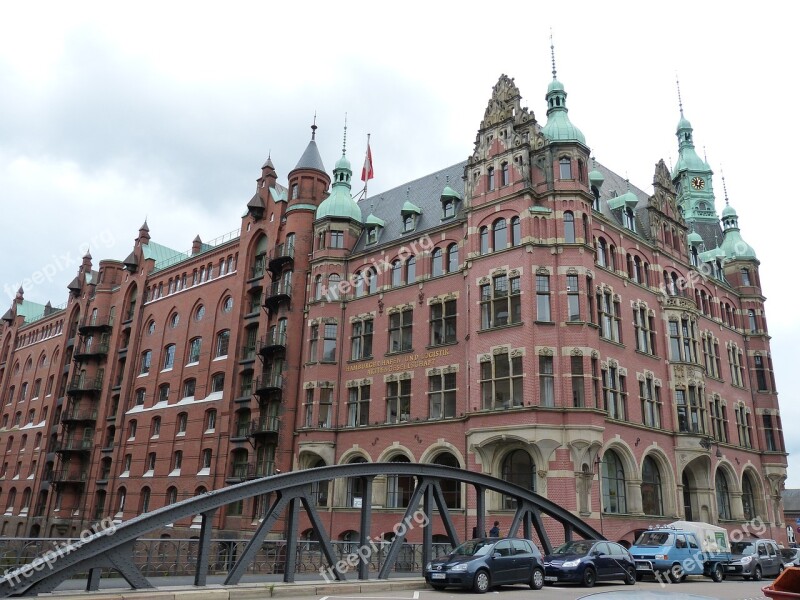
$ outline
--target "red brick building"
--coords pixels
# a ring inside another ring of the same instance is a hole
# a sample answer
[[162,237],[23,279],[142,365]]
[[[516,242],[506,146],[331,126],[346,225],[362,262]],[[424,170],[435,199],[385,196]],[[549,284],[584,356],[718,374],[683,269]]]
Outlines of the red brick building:
[[[21,292],[0,323],[0,445],[6,448],[0,479],[0,535],[73,535],[104,516],[123,519],[224,485],[285,470],[364,461],[423,462],[457,466],[514,481],[563,505],[614,539],[631,540],[636,529],[680,518],[718,522],[733,529],[759,517],[777,538],[785,537],[780,502],[786,463],[757,258],[741,236],[736,213],[728,205],[717,217],[710,167],[695,153],[692,127],[682,114],[678,127],[679,159],[672,171],[661,160],[655,167],[652,193],[643,192],[592,159],[584,136],[568,117],[564,86],[554,78],[547,89],[547,120],[542,124],[523,104],[513,80],[503,75],[494,88],[469,159],[358,202],[352,199],[350,163],[344,153],[329,176],[313,138],[283,185],[270,159],[264,164],[240,231],[210,243],[195,239],[191,252],[180,253],[153,242],[146,222],[125,261],[85,258],[64,306],[54,308],[25,301]],[[315,501],[327,510],[332,538],[353,539],[363,499],[358,482],[336,482],[313,489]],[[372,537],[390,532],[411,492],[413,478],[383,477],[374,482]],[[216,526],[231,533],[253,528],[266,507],[259,497],[218,514]],[[451,485],[444,490],[456,522],[468,536],[475,522],[472,489]],[[487,497],[489,516],[507,527],[514,510],[502,496]],[[164,531],[175,537],[195,535],[199,522],[186,521]]]

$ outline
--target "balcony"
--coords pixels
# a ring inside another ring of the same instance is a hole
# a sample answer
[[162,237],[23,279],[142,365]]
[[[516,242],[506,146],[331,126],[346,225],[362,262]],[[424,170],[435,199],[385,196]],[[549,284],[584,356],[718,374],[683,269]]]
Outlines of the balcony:
[[268,289],[264,305],[270,312],[274,312],[279,307],[281,303],[291,301],[291,283],[287,283],[280,281],[274,281]]
[[256,356],[256,344],[251,344],[249,345],[245,345],[241,347],[240,362],[249,361],[254,360]]
[[266,272],[265,265],[263,261],[263,254],[261,259],[257,259],[254,265],[250,269],[249,278],[250,280],[262,278]]
[[287,336],[286,332],[275,329],[271,331],[265,336],[260,339],[258,345],[258,353],[264,356],[280,351],[285,351],[286,347],[286,340]]
[[255,393],[261,395],[271,395],[282,392],[284,381],[282,375],[263,375],[253,380],[253,388]]
[[74,452],[87,453],[91,451],[93,447],[93,439],[71,439],[63,439],[57,442],[55,448],[55,452],[62,453]]
[[97,377],[93,378],[80,376],[76,376],[71,379],[67,387],[67,393],[88,392],[99,392],[102,388],[102,377]]
[[266,416],[250,422],[249,437],[270,436],[277,436],[280,425],[280,421],[278,417],[274,416]]
[[250,421],[246,421],[242,422],[238,422],[234,424],[234,428],[230,438],[233,440],[245,440],[249,437],[250,431]]
[[269,270],[275,273],[280,272],[285,265],[294,262],[294,245],[279,244],[270,252],[268,266]]
[[78,330],[81,335],[95,331],[110,331],[114,323],[114,317],[103,317],[98,316],[88,319],[87,321],[79,326]]
[[268,476],[274,474],[274,462],[269,461],[256,465],[245,463],[233,463],[230,475],[226,479],[226,483],[231,484]]
[[109,349],[109,342],[95,342],[93,343],[81,343],[74,352],[73,357],[76,360],[80,360],[88,358],[97,358],[108,355]]
[[67,483],[82,484],[88,480],[89,476],[88,470],[84,469],[71,469],[65,468],[52,472],[51,477],[51,481],[54,483],[59,483],[63,484]]
[[92,408],[73,408],[62,413],[61,420],[62,423],[75,422],[92,422],[97,420],[97,410]]

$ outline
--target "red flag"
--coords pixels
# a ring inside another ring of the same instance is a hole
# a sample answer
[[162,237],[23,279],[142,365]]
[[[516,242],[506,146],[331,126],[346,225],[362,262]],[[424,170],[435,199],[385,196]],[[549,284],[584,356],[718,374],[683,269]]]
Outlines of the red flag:
[[374,178],[374,174],[371,150],[370,146],[368,141],[367,152],[365,158],[364,164],[362,169],[361,180],[366,182],[370,179]]

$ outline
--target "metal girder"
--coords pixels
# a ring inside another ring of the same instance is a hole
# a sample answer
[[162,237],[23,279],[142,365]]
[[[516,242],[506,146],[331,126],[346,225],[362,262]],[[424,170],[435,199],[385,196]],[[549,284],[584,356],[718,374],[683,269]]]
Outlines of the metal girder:
[[[166,525],[197,515],[202,516],[195,585],[205,585],[208,566],[212,519],[216,510],[231,503],[261,495],[274,493],[276,498],[257,530],[253,533],[245,550],[228,573],[226,583],[236,584],[251,564],[263,540],[284,511],[289,522],[283,580],[293,582],[297,547],[297,524],[301,502],[311,520],[330,566],[329,572],[337,579],[343,578],[336,566],[329,535],[306,492],[307,485],[343,478],[360,478],[364,485],[365,498],[371,498],[372,479],[377,476],[411,476],[418,480],[402,520],[407,526],[423,500],[427,516],[435,502],[451,543],[458,544],[456,529],[449,517],[448,508],[439,482],[444,479],[472,485],[476,492],[476,515],[478,535],[482,535],[485,521],[485,490],[489,489],[516,499],[518,508],[512,527],[512,534],[523,524],[525,535],[529,536],[532,524],[546,552],[552,547],[542,521],[542,513],[562,523],[566,535],[577,534],[588,539],[606,539],[599,532],[562,507],[531,491],[491,476],[446,466],[408,463],[355,463],[295,471],[236,484],[145,513],[113,527],[85,536],[73,544],[46,553],[28,565],[6,572],[0,579],[0,598],[15,595],[32,595],[53,590],[63,581],[81,572],[88,572],[87,589],[97,589],[101,567],[118,571],[134,589],[152,588],[152,584],[138,571],[132,560],[132,547],[137,539]],[[387,558],[381,567],[378,577],[387,578],[396,561],[407,531],[400,529],[392,542]],[[361,509],[360,546],[369,547],[368,531],[371,520],[371,502],[365,501]],[[423,566],[430,558],[430,522],[416,524],[423,528],[424,546]],[[358,570],[359,579],[368,579],[368,566],[362,557]]]

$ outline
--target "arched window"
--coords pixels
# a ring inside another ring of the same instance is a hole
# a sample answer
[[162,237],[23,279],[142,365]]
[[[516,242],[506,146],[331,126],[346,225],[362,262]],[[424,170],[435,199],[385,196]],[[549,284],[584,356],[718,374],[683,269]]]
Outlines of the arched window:
[[371,268],[366,271],[365,289],[367,294],[372,294],[377,292],[378,285],[378,276],[376,270]]
[[323,280],[321,275],[317,275],[315,278],[314,291],[314,300],[318,300],[322,299],[323,291],[323,283],[322,285]]
[[[391,475],[387,477],[387,499],[386,506],[392,508],[397,508],[405,506],[409,503],[414,486],[414,477],[409,475]],[[393,458],[388,462],[397,463],[410,463],[407,457],[401,455]]]
[[663,504],[662,484],[660,471],[656,462],[652,457],[648,456],[643,461],[641,490],[643,511],[645,515],[664,515]]
[[626,495],[626,485],[625,476],[621,461],[618,456],[613,450],[609,450],[604,454],[602,465],[602,484],[603,504],[602,508],[603,512],[610,513],[623,514],[627,512]]
[[567,210],[564,214],[564,231],[565,243],[575,243],[576,239],[575,233],[574,214]]
[[432,252],[431,263],[431,275],[434,277],[442,275],[444,272],[443,257],[443,253],[441,248],[437,248]]
[[509,184],[509,165],[507,162],[503,162],[501,166],[501,186],[505,186]]
[[[328,491],[329,481],[316,481],[311,484],[311,497],[317,506],[328,506]],[[325,461],[320,458],[310,468],[326,467]]]
[[596,248],[596,258],[598,266],[607,267],[608,265],[608,248],[605,239],[601,237],[597,239]]
[[484,226],[480,228],[479,238],[480,242],[480,254],[484,255],[489,253],[489,232],[488,227]]
[[[503,479],[509,483],[513,483],[531,491],[536,491],[535,478],[535,464],[529,453],[521,449],[517,449],[512,451],[504,457],[501,470]],[[503,503],[503,508],[508,509],[516,508],[516,502],[514,498],[509,496],[504,496]]]
[[731,520],[731,514],[729,485],[724,471],[718,470],[715,483],[718,514],[718,520]]
[[518,246],[521,242],[521,225],[519,217],[511,217],[511,246]]
[[151,496],[151,491],[149,487],[146,486],[142,488],[140,495],[140,501],[139,512],[140,514],[145,513],[149,511],[149,507]]
[[493,167],[489,167],[487,171],[488,186],[488,190],[491,191],[495,189],[495,171]]
[[416,260],[414,256],[410,256],[406,261],[406,283],[409,284],[416,282]]
[[[445,501],[449,508],[461,508],[460,481],[443,479],[440,483]],[[457,459],[449,452],[443,452],[436,456],[432,464],[438,465],[459,468],[460,466]]]
[[505,249],[507,245],[507,227],[505,219],[499,219],[494,222],[492,227],[493,231],[493,250],[496,252]]
[[742,484],[742,500],[744,519],[750,521],[756,518],[755,495],[750,474],[745,474]]
[[447,272],[452,273],[458,270],[459,266],[459,255],[458,246],[455,242],[447,247]]
[[[347,488],[346,507],[362,507],[364,500],[364,482],[362,478],[358,477],[351,477],[347,479]],[[368,461],[363,457],[359,456],[350,460],[348,464],[358,464],[365,463]]]
[[357,271],[353,278],[353,283],[354,295],[356,298],[360,297],[364,295],[364,277],[361,271]]
[[392,262],[391,271],[391,283],[394,288],[403,284],[402,271],[402,264],[399,259]]

